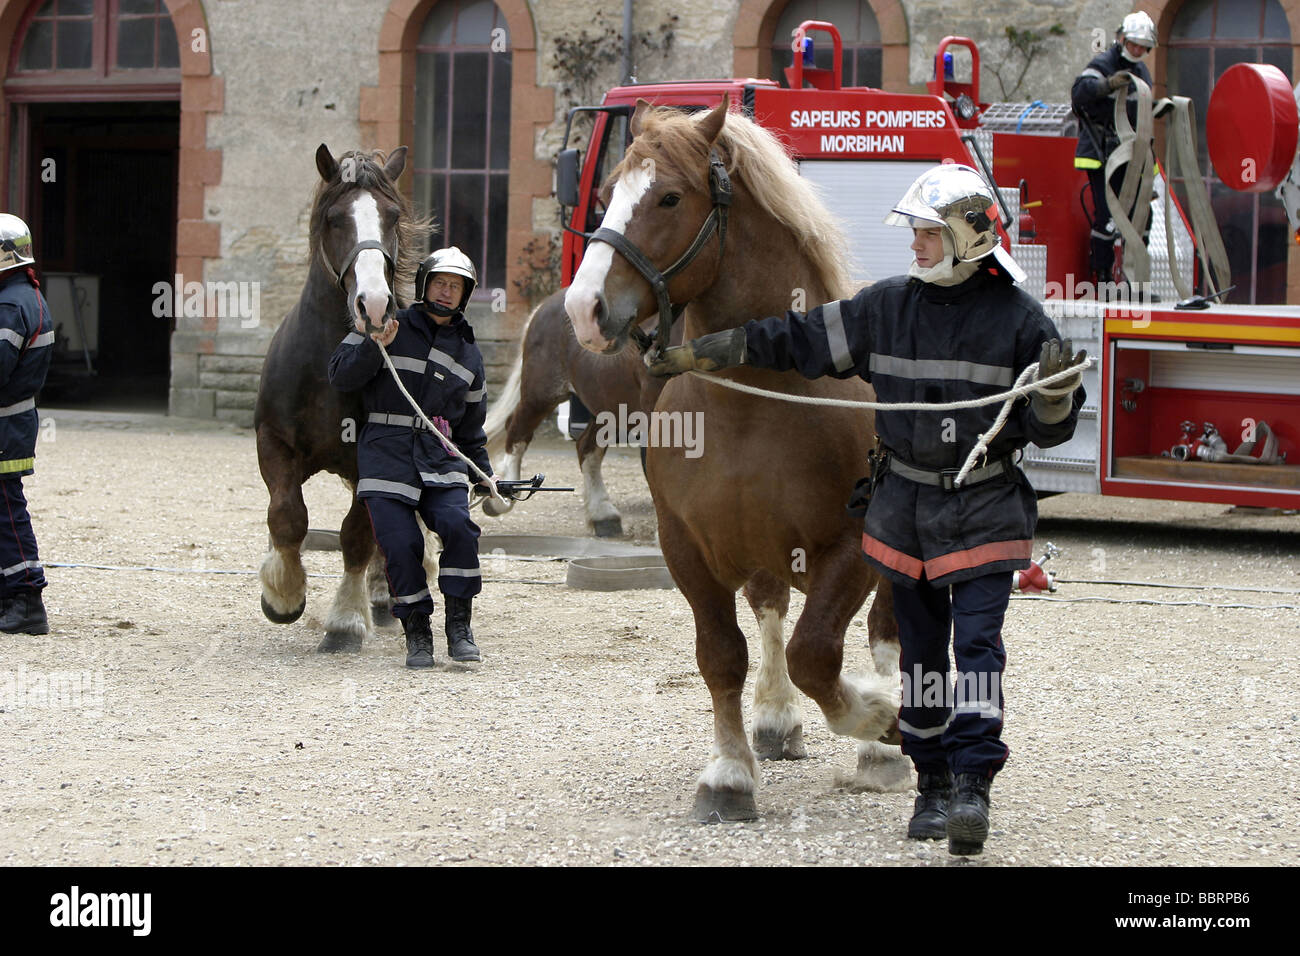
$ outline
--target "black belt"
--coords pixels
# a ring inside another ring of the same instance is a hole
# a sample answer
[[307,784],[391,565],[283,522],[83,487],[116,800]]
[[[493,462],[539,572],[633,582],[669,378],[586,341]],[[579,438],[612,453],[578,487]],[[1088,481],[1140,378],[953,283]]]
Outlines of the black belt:
[[921,468],[904,461],[889,453],[885,473],[893,473],[919,484],[939,487],[950,492],[994,478],[1005,473],[1010,473],[1015,466],[1010,456],[1004,456],[968,472],[961,486],[953,484],[960,471],[958,468],[935,470]]

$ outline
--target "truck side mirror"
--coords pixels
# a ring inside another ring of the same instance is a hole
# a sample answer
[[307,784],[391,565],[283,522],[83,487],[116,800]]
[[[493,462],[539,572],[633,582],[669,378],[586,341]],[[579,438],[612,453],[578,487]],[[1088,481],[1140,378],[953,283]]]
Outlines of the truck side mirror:
[[555,195],[560,204],[566,207],[577,207],[579,201],[580,150],[571,148],[562,150],[558,153],[556,163]]

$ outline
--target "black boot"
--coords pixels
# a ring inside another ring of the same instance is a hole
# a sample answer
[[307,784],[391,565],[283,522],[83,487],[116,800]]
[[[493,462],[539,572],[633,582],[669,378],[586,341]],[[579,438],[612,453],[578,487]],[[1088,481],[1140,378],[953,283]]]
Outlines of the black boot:
[[990,781],[986,775],[975,773],[963,773],[955,776],[953,797],[949,803],[947,829],[949,841],[949,853],[956,855],[973,855],[981,852],[989,830],[989,793]]
[[480,654],[474,640],[471,628],[472,598],[460,598],[444,595],[446,617],[445,626],[449,654],[452,660],[459,662],[477,662],[481,660]]
[[907,835],[910,839],[942,840],[947,834],[948,806],[951,793],[951,781],[947,768],[940,772],[932,773],[918,770],[917,795],[913,815],[909,823]]
[[3,613],[0,617],[0,632],[40,635],[49,633],[48,618],[39,589],[23,589],[11,593],[4,601]]
[[429,613],[414,611],[401,620],[405,632],[408,652],[406,662],[407,668],[432,668],[434,664],[432,633]]

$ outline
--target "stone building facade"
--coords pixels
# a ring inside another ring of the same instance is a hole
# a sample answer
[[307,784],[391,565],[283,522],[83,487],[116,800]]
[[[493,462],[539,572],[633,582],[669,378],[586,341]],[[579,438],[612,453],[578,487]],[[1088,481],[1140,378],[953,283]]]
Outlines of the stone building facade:
[[[31,216],[38,205],[47,229],[57,229],[61,207],[38,183],[37,143],[62,142],[47,127],[83,101],[172,103],[150,122],[175,124],[172,179],[152,180],[153,196],[164,196],[174,230],[170,266],[159,280],[229,284],[255,289],[257,314],[158,314],[150,299],[139,301],[140,319],[164,336],[170,412],[249,423],[262,356],[280,318],[297,299],[306,271],[307,213],[316,178],[314,152],[322,141],[337,153],[357,146],[384,150],[431,139],[421,85],[463,81],[470,71],[457,65],[457,42],[510,59],[493,61],[499,96],[492,161],[483,173],[492,229],[484,242],[500,265],[472,310],[492,379],[502,377],[533,299],[546,290],[535,274],[557,225],[551,167],[569,106],[598,100],[601,90],[621,80],[621,0],[292,0],[0,0],[0,43],[6,51],[3,185],[9,208]],[[774,53],[789,42],[777,30],[793,16],[849,22],[885,90],[922,92],[939,39],[950,34],[970,36],[981,46],[983,99],[1066,102],[1073,77],[1133,6],[1114,0],[631,0],[634,76],[643,82],[731,75],[772,76]],[[159,45],[169,18],[179,52],[177,64],[159,54],[152,70],[133,72],[107,61],[96,75],[57,61],[65,38],[114,36],[101,59],[121,50],[154,10]],[[1159,88],[1165,76],[1166,38],[1176,26],[1228,5],[1226,0],[1140,0],[1157,24],[1162,41],[1151,66]],[[1295,38],[1300,39],[1300,0],[1248,0],[1272,29],[1286,31],[1286,67],[1295,75]],[[404,174],[404,187],[435,201],[425,212],[447,219],[436,199],[456,200],[456,171],[415,173]],[[1030,61],[1007,40],[1007,26],[1037,35]],[[1300,293],[1295,261],[1286,264],[1288,293]],[[50,63],[41,51],[47,33],[54,36]],[[453,72],[429,79],[441,61]],[[118,263],[99,268],[110,283]]]

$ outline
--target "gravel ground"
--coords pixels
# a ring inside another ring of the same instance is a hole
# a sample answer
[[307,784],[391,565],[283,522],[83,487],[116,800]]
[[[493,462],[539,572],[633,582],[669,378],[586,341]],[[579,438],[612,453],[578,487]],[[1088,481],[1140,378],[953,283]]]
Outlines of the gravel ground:
[[[702,827],[689,819],[695,781],[713,738],[709,697],[695,668],[690,610],[678,591],[578,592],[564,587],[564,563],[488,557],[474,624],[484,663],[440,666],[425,674],[406,671],[399,628],[378,629],[358,656],[315,655],[339,555],[311,552],[308,611],[296,625],[274,626],[261,616],[255,571],[266,543],[265,502],[250,431],[146,415],[47,413],[36,475],[26,482],[45,563],[168,568],[164,571],[49,567],[51,635],[1,637],[0,864],[881,864],[951,866],[1011,864],[1300,864],[1299,704],[1300,614],[1293,610],[1013,600],[1005,629],[1008,764],[993,786],[993,833],[982,857],[961,860],[903,837],[913,793],[854,793],[835,784],[856,763],[853,742],[830,735],[818,710],[805,700],[806,761],[763,764],[758,823]],[[1300,604],[1298,595],[1237,593],[1223,587],[1300,588],[1300,516],[1224,514],[1223,507],[1065,495],[1042,502],[1039,537],[1064,549],[1052,565],[1064,578],[1179,582],[1215,586],[1203,592],[1064,583],[1056,597],[1260,604]],[[654,514],[633,452],[612,450],[605,471],[631,542],[653,543]],[[520,505],[506,520],[482,519],[487,533],[584,534],[579,500],[559,494]],[[580,484],[573,447],[554,440],[532,448],[524,465],[557,483]],[[312,527],[338,527],[347,496],[337,479],[317,477],[307,487]],[[848,670],[870,670],[863,612],[848,633]],[[756,629],[746,610],[743,621],[757,657]]]

